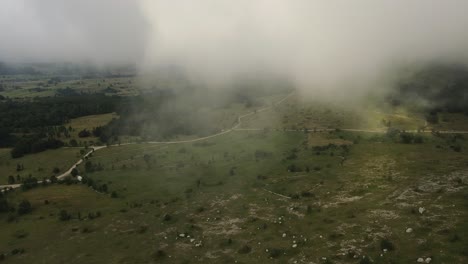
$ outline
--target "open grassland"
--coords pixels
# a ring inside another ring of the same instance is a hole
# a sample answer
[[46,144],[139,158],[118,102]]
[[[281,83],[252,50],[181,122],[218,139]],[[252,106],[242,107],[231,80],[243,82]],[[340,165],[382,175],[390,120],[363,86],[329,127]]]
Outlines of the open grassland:
[[[377,129],[385,129],[389,126],[393,128],[405,130],[415,130],[422,128],[426,125],[425,119],[423,114],[416,111],[411,111],[401,106],[395,107],[390,107],[386,105],[377,105],[373,102],[363,100],[357,108],[355,104],[342,104],[335,102],[329,102],[321,100],[314,101],[309,99],[303,99],[300,94],[295,94],[281,104],[275,105],[270,109],[249,117],[244,120],[241,128],[254,128],[287,129],[300,130],[305,128],[310,130],[317,129],[325,129],[346,128],[376,130]],[[446,127],[453,126],[450,122]]]
[[438,120],[439,120],[437,124],[433,124],[432,127],[437,130],[468,130],[468,116],[467,114],[455,113],[439,113]]
[[64,141],[76,140],[79,145],[85,145],[83,144],[92,145],[97,144],[100,140],[92,135],[89,137],[79,137],[80,131],[86,130],[91,133],[95,127],[104,126],[114,119],[118,119],[120,117],[115,113],[109,113],[107,114],[94,115],[79,117],[80,118],[71,119],[69,123],[65,124],[65,128],[69,130],[69,137]]
[[[8,184],[8,176],[14,176],[15,180],[16,180],[18,174],[23,179],[31,176],[41,180],[45,177],[49,178],[51,176],[59,174],[69,169],[71,165],[75,163],[80,157],[80,148],[60,148],[62,149],[49,150],[39,153],[27,155],[20,158],[12,159],[10,153],[10,149],[0,149],[0,184]],[[58,169],[58,172],[54,173],[54,168]],[[20,169],[18,171],[18,165],[20,165]]]
[[[106,148],[93,154],[88,164],[79,166],[80,174],[94,180],[97,186],[108,185],[108,194],[99,193],[84,185],[55,185],[9,194],[9,199],[17,203],[23,199],[31,201],[34,209],[31,214],[17,217],[1,215],[0,247],[5,253],[20,247],[25,253],[7,256],[4,263],[30,263],[39,260],[44,263],[243,263],[359,263],[365,255],[378,263],[415,263],[418,257],[432,258],[432,263],[463,263],[467,261],[468,209],[467,197],[468,167],[465,139],[449,135],[438,137],[427,135],[420,144],[402,144],[384,135],[368,133],[335,132],[315,133],[272,131],[234,131],[210,140],[183,144],[137,144]],[[59,210],[66,210],[71,217],[68,221],[59,221]],[[455,142],[463,148],[458,152],[449,147]],[[114,191],[116,198],[109,197]]]

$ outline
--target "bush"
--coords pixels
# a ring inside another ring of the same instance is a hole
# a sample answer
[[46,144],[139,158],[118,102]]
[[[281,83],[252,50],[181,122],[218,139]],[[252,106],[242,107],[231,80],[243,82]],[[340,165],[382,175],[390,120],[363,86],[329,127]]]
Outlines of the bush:
[[59,214],[59,220],[62,221],[67,221],[71,219],[71,215],[65,210],[62,209]]
[[372,262],[372,261],[369,257],[365,256],[360,260],[359,264],[371,264]]
[[166,252],[160,249],[156,251],[153,256],[154,259],[157,260],[165,258],[167,256]]
[[245,245],[239,249],[238,252],[240,254],[247,254],[251,252],[251,247],[247,245]]
[[270,252],[269,255],[271,258],[277,258],[281,257],[282,253],[283,255],[283,250],[274,248],[272,249],[270,249],[269,252]]
[[382,239],[380,244],[381,250],[388,249],[386,250],[391,251],[395,250],[395,246],[394,245],[390,240],[386,239]]
[[26,200],[24,200],[19,204],[18,209],[18,214],[21,215],[27,214],[31,212],[32,210],[32,208],[30,202]]
[[163,217],[163,221],[166,221],[167,222],[171,220],[172,219],[171,215],[167,214],[166,213]]

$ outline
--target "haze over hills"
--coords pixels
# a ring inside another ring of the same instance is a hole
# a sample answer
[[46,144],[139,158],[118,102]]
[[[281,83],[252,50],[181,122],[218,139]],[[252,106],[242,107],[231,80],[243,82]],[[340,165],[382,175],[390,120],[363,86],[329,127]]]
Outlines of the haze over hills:
[[0,262],[11,263],[431,263],[468,263],[468,153],[468,61],[467,4],[459,1],[312,1],[254,0],[109,1],[7,0],[0,2],[0,230]]

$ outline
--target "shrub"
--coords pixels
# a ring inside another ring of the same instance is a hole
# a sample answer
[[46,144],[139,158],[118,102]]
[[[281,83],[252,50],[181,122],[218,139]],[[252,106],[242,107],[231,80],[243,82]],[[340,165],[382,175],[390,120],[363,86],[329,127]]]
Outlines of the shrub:
[[69,213],[65,210],[62,209],[59,214],[59,220],[62,221],[67,221],[71,219],[71,217]]
[[167,256],[166,252],[160,249],[158,250],[153,254],[153,258],[156,260],[162,259],[166,257]]
[[269,250],[270,254],[269,252],[269,257],[274,258],[278,258],[283,254],[283,250],[274,248]]
[[381,250],[388,249],[386,250],[391,251],[395,250],[395,246],[394,245],[390,240],[385,238],[386,239],[382,239],[380,244]]
[[247,245],[245,245],[239,249],[238,252],[240,254],[247,254],[251,252],[251,247]]
[[18,209],[18,213],[19,215],[23,215],[31,212],[32,211],[32,207],[29,201],[25,200],[24,200],[19,204]]

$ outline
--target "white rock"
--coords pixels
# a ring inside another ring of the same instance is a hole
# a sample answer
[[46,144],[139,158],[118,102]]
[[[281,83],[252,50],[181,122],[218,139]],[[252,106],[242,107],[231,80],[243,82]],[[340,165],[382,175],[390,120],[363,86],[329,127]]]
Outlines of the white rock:
[[183,237],[182,238],[186,236],[184,235],[186,234],[183,233],[179,234],[179,237]]
[[282,236],[284,239],[286,237],[286,233],[283,233]]
[[417,261],[419,263],[423,263],[424,261],[424,259],[422,258],[418,258]]
[[430,263],[432,260],[433,259],[429,257],[425,259],[425,261],[426,263]]
[[423,214],[425,210],[425,208],[423,207],[419,207],[418,211],[419,211],[420,214]]
[[406,231],[406,233],[410,233],[414,230],[411,228],[407,228]]
[[322,257],[322,260],[327,260],[327,258],[326,257]]
[[297,246],[297,244],[293,244],[292,247],[292,248],[296,248]]
[[190,239],[191,244],[192,243],[196,240],[192,238],[193,239]]
[[383,249],[383,251],[385,254],[388,250],[389,249]]

